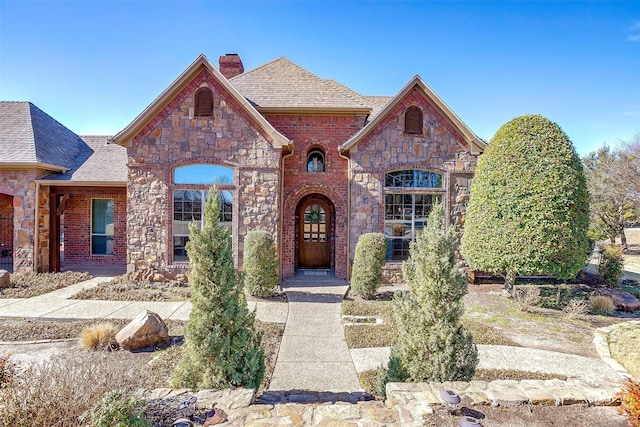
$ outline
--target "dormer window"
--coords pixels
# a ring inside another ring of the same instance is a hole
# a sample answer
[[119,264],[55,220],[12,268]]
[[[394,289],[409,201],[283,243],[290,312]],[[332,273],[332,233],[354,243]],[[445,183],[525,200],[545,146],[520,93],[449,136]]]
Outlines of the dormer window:
[[213,94],[210,88],[202,87],[196,91],[195,96],[195,101],[194,116],[213,116]]
[[307,172],[325,172],[325,158],[323,150],[319,149],[320,148],[316,148],[309,151],[307,159]]
[[407,109],[405,113],[405,134],[423,134],[423,119],[422,112],[420,108],[416,106],[412,106]]

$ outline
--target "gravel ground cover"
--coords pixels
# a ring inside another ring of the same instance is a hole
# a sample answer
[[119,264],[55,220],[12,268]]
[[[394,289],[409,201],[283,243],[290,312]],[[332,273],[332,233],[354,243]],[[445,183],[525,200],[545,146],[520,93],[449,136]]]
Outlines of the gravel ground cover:
[[45,294],[92,278],[91,274],[85,273],[68,271],[60,273],[37,273],[29,272],[11,274],[11,286],[7,288],[0,288],[0,298],[29,298]]

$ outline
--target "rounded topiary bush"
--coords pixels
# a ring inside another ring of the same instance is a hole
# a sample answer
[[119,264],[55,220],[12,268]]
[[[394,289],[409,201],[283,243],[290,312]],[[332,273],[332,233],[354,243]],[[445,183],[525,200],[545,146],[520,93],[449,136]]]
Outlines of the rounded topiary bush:
[[505,275],[505,288],[511,292],[517,275],[554,275],[562,279],[571,278],[582,269],[590,249],[587,234],[589,222],[589,196],[581,162],[569,138],[557,124],[540,115],[525,115],[511,120],[498,130],[479,160],[472,183],[461,248],[462,254],[472,269]]
[[274,290],[278,284],[277,258],[274,243],[271,234],[266,231],[260,230],[249,232],[245,238],[244,267],[243,265],[244,285],[251,295],[259,297],[267,297],[272,295]]
[[384,267],[387,244],[384,234],[380,233],[368,233],[360,236],[357,242],[356,247],[351,280],[351,288],[355,294],[367,299],[373,298],[382,280],[382,267]]

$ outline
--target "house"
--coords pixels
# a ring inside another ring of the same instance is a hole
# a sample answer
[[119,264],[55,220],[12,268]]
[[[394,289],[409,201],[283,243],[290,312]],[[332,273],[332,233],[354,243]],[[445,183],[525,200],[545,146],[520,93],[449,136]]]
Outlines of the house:
[[78,136],[29,102],[0,102],[0,217],[11,219],[0,223],[3,247],[15,270],[49,271],[72,266],[126,266],[129,272],[155,280],[174,277],[189,267],[185,251],[189,222],[200,222],[210,183],[217,182],[222,205],[221,222],[232,230],[235,265],[241,270],[244,236],[253,229],[265,229],[274,235],[280,260],[280,278],[291,278],[300,269],[334,270],[336,278],[348,279],[358,235],[369,232],[384,232],[388,239],[386,278],[397,282],[411,240],[423,226],[433,203],[444,202],[447,223],[461,233],[473,170],[485,145],[417,75],[394,96],[364,96],[335,81],[322,79],[283,57],[246,72],[238,54],[220,56],[218,69],[202,54],[123,130],[113,137]]

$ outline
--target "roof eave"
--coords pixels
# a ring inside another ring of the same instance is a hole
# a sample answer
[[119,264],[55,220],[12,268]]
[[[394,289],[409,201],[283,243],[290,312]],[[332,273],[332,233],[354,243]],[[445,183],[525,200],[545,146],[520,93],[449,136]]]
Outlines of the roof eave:
[[42,185],[61,186],[67,186],[71,187],[80,186],[110,187],[127,187],[127,181],[75,181],[63,180],[41,179],[35,180]]
[[20,170],[29,169],[34,169],[65,173],[71,169],[64,167],[60,166],[46,163],[38,162],[0,162],[0,169]]
[[360,108],[358,107],[354,108],[348,107],[288,107],[256,107],[257,111],[263,114],[302,114],[333,115],[337,114],[342,115],[365,115],[370,113],[373,109],[364,107]]

